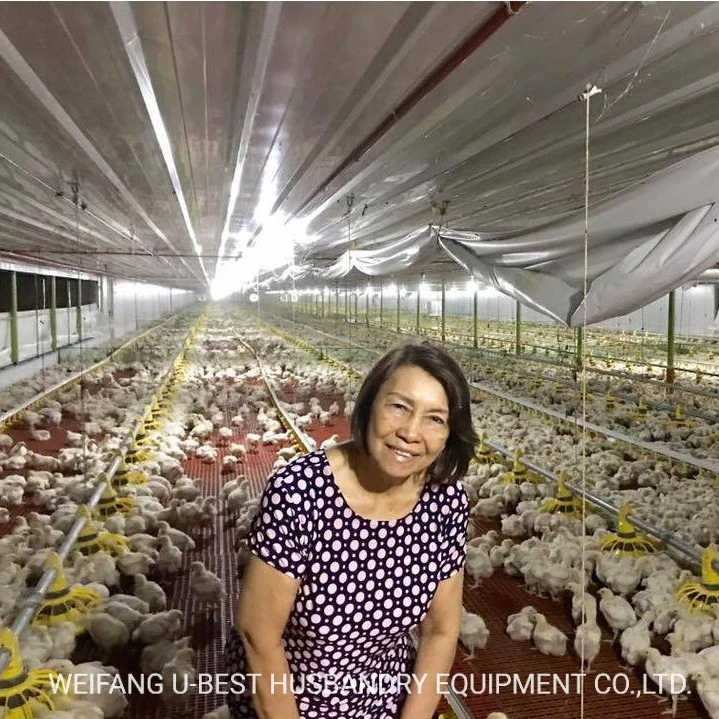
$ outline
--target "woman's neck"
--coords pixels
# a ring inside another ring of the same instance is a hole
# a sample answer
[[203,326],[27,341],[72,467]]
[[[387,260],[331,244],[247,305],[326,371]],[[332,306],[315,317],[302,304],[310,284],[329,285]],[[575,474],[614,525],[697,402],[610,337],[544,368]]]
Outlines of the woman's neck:
[[424,484],[426,472],[416,473],[403,478],[390,476],[384,473],[372,457],[366,453],[360,443],[354,441],[350,441],[343,446],[348,467],[353,474],[357,482],[366,492],[374,494],[399,495],[404,493],[411,488],[416,490]]

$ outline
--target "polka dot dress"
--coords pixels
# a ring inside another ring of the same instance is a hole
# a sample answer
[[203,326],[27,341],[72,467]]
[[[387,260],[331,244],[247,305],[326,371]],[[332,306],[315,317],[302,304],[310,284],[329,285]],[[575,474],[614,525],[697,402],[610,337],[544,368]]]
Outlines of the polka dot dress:
[[[302,582],[283,637],[300,716],[305,719],[397,719],[405,694],[402,686],[393,685],[398,675],[412,673],[415,650],[407,633],[424,619],[439,582],[455,574],[464,565],[466,534],[469,515],[467,497],[461,486],[427,484],[415,508],[402,519],[386,521],[368,520],[356,514],[346,502],[337,485],[323,449],[298,458],[270,478],[261,499],[261,506],[250,533],[250,551],[274,568]],[[226,651],[227,673],[248,674],[242,643],[234,628],[229,635]],[[256,717],[248,690],[244,695],[228,694],[228,701],[233,719]]]

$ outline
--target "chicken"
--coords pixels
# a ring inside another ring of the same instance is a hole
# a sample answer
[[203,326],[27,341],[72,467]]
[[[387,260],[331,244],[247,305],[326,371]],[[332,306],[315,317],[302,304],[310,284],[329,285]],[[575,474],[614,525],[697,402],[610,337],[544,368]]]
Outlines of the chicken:
[[181,570],[183,556],[182,551],[173,544],[169,536],[164,535],[159,538],[159,555],[156,564],[157,570],[161,573],[166,575],[171,574],[175,574]]
[[615,641],[620,632],[634,625],[637,621],[634,610],[627,600],[622,597],[613,595],[612,591],[609,588],[603,587],[597,591],[600,597],[599,608],[605,619],[614,632],[614,637]]
[[203,604],[214,605],[219,604],[227,595],[222,585],[222,581],[213,573],[205,568],[202,562],[196,561],[190,565],[190,589],[196,599]]
[[583,671],[589,673],[591,669],[591,664],[597,656],[601,647],[601,632],[595,620],[593,619],[588,619],[578,626],[576,630],[574,642],[574,648],[577,655],[583,662]]
[[190,692],[196,683],[197,673],[192,664],[194,657],[194,650],[188,647],[179,650],[171,660],[162,668],[161,673],[163,683],[162,700],[167,703],[179,702],[184,703],[187,699]]
[[535,645],[541,653],[551,656],[563,656],[566,652],[566,646],[567,638],[565,634],[555,627],[550,625],[543,614],[539,613],[532,616],[535,626],[532,637]]
[[711,719],[719,719],[719,678],[715,677],[710,677],[702,671],[694,675],[698,695],[708,714]]
[[175,609],[156,614],[144,620],[132,634],[132,638],[144,644],[152,644],[160,641],[164,639],[175,639],[179,635],[184,617],[183,613],[179,610]]
[[160,612],[166,609],[167,602],[165,593],[158,583],[150,581],[142,574],[136,574],[134,577],[134,592],[137,597],[146,602],[151,612]]
[[127,628],[123,622],[111,615],[105,612],[94,612],[87,615],[83,618],[84,625],[95,644],[108,654],[115,650],[122,648],[129,642],[130,634]]
[[467,661],[474,658],[476,648],[483,649],[486,645],[489,636],[489,632],[484,621],[481,616],[468,612],[462,607],[459,640],[466,648],[470,650],[470,654],[466,658]]
[[636,666],[643,662],[647,651],[651,645],[652,634],[649,630],[649,626],[653,620],[654,616],[653,612],[646,612],[637,623],[623,631],[620,638],[620,644],[623,659],[631,666]]
[[147,674],[161,672],[163,667],[174,658],[178,651],[189,648],[190,636],[172,641],[164,639],[154,644],[145,646],[142,651],[140,663],[142,671]]
[[507,620],[507,625],[506,632],[513,641],[528,641],[531,639],[534,627],[533,617],[538,612],[533,606],[528,606],[523,608],[520,612],[509,616]]
[[224,704],[211,711],[205,714],[201,719],[231,719],[231,717],[228,705]]

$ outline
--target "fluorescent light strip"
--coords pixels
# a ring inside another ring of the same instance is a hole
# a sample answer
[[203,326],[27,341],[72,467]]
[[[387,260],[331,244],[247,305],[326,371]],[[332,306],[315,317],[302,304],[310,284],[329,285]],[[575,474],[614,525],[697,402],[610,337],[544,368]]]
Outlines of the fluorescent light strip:
[[111,9],[122,38],[125,49],[144,101],[157,140],[179,204],[181,212],[206,282],[209,286],[209,278],[200,255],[202,251],[195,234],[190,218],[173,155],[170,141],[153,88],[134,17],[129,2],[120,1],[111,3]]
[[272,46],[279,22],[282,2],[271,2],[264,4],[265,13],[256,63],[253,74],[248,105],[243,125],[240,143],[233,178],[231,185],[226,217],[224,222],[215,274],[217,276],[219,265],[223,257],[225,248],[229,233],[229,227],[239,193],[240,183],[257,109],[261,98]]

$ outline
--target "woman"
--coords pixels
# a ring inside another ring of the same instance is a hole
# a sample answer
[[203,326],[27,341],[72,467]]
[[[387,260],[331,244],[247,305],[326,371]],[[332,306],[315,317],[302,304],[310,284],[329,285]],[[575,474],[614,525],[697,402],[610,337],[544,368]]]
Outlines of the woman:
[[[351,420],[352,440],[298,458],[269,478],[250,536],[251,559],[243,580],[235,630],[230,633],[227,649],[228,673],[246,676],[245,695],[229,693],[231,716],[276,719],[431,719],[439,701],[436,675],[450,672],[459,632],[466,533],[469,515],[467,497],[458,480],[465,474],[478,439],[472,425],[469,388],[460,368],[445,352],[425,342],[403,344],[380,359],[362,383]],[[419,627],[420,645],[416,654],[408,630]]]

